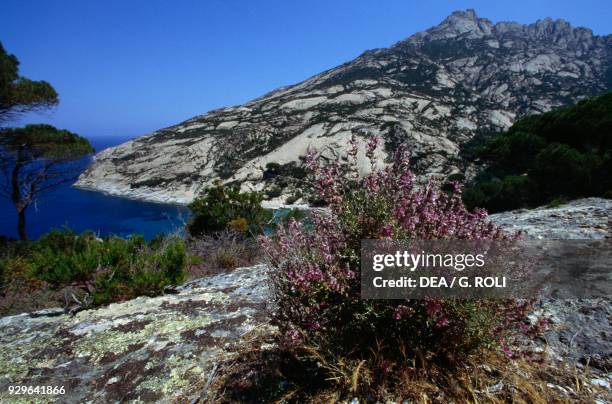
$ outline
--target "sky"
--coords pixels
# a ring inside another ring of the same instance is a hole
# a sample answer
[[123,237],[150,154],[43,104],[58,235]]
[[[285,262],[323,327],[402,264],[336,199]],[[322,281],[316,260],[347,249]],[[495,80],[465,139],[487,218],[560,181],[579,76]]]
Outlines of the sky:
[[281,86],[292,84],[357,57],[367,49],[386,47],[417,32],[438,24],[454,10],[473,8],[479,16],[494,21],[515,21],[528,24],[544,17],[563,18],[574,25],[591,28],[598,36],[612,33],[612,0],[514,0],[510,1],[412,0],[321,0],[299,1],[277,0],[145,0],[0,0],[0,40],[9,53],[15,54],[21,62],[20,71],[24,77],[51,82],[60,95],[60,105],[47,113],[29,115],[12,125],[44,122],[90,137],[111,136],[125,138],[137,136],[177,123],[216,108],[243,103]]

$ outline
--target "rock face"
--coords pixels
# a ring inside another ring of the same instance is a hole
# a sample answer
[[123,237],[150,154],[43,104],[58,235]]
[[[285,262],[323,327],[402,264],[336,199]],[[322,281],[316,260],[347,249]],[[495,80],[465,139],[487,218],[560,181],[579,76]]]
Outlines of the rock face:
[[612,238],[612,224],[609,220],[612,216],[612,200],[599,198],[587,198],[576,200],[558,207],[544,207],[533,209],[523,209],[489,215],[490,219],[508,231],[523,231],[527,237],[553,239],[597,239]]
[[270,199],[283,203],[289,196],[297,201],[304,174],[300,159],[311,144],[333,157],[345,155],[347,139],[353,134],[366,136],[373,133],[383,136],[385,146],[378,157],[381,161],[401,143],[406,144],[413,155],[412,165],[418,174],[442,177],[467,170],[468,165],[460,151],[477,134],[496,132],[507,128],[520,116],[547,111],[612,88],[612,35],[595,37],[589,29],[573,27],[563,20],[544,19],[529,25],[505,22],[493,23],[469,10],[455,12],[436,27],[416,34],[388,48],[370,50],[350,62],[324,72],[298,84],[279,89],[243,105],[215,110],[99,153],[90,169],[80,177],[77,186],[114,194],[157,201],[187,203],[215,180],[241,184],[244,189],[264,190]]
[[[11,402],[17,397],[8,395],[8,385],[42,385],[65,386],[66,394],[62,396],[48,397],[49,401],[72,402],[114,402],[135,400],[169,402],[173,401],[188,402],[191,394],[198,397],[201,392],[194,389],[194,382],[202,386],[223,357],[234,354],[231,343],[255,328],[264,333],[272,330],[264,308],[267,294],[265,266],[257,266],[190,282],[178,288],[177,293],[154,298],[143,297],[97,309],[80,312],[73,316],[67,315],[60,309],[0,318],[0,402]],[[612,351],[610,317],[612,313],[609,301],[546,301],[539,311],[553,321],[553,328],[546,334],[547,342],[538,346],[547,346],[552,356],[584,360],[590,357],[590,365],[609,370]],[[589,199],[571,203],[559,208],[507,213],[492,216],[494,221],[511,224],[512,230],[525,229],[530,235],[563,238],[575,231],[585,238],[603,238],[611,232],[608,219],[612,214],[612,200]],[[36,395],[36,400],[45,401],[45,396]],[[594,375],[601,372],[594,368]]]
[[[11,402],[20,397],[8,395],[8,385],[37,385],[64,386],[67,394],[48,397],[49,402],[121,402],[139,399],[145,402],[158,401],[168,402],[174,399],[185,401],[184,393],[191,390],[193,383],[203,380],[223,351],[226,344],[236,340],[255,327],[267,327],[265,311],[265,266],[238,269],[232,273],[199,280],[181,286],[175,294],[152,298],[144,297],[94,310],[82,311],[73,316],[67,315],[60,309],[0,318],[0,402]],[[45,401],[45,395],[35,395],[37,400]]]
[[[544,335],[544,339],[534,344],[540,349],[545,349],[552,358],[569,360],[608,372],[612,365],[612,306],[608,299],[551,299],[544,296],[532,317],[542,316],[549,320],[551,325]],[[588,198],[571,202],[562,206],[550,208],[525,209],[491,215],[491,220],[511,231],[523,230],[526,238],[547,239],[610,239],[610,248],[612,248],[612,199]],[[612,377],[608,374],[608,384]]]

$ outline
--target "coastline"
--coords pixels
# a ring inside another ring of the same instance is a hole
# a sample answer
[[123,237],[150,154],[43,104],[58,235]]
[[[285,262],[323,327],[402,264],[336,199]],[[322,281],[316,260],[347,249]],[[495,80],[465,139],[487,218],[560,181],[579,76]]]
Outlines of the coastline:
[[[73,188],[86,191],[100,193],[110,196],[140,201],[167,205],[188,206],[192,199],[182,198],[162,193],[158,191],[152,191],[149,193],[136,193],[115,187],[94,186],[85,184],[81,184],[77,181],[72,187]],[[263,208],[272,210],[285,209],[293,209],[308,210],[317,209],[311,207],[307,204],[297,204],[287,205],[276,199],[271,200],[264,200],[261,204]]]

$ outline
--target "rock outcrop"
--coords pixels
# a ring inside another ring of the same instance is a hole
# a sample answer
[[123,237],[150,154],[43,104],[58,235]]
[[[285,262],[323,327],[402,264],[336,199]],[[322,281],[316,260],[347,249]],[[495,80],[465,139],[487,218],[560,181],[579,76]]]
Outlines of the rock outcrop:
[[[588,366],[607,372],[612,368],[612,306],[609,299],[554,299],[544,296],[532,316],[541,316],[549,320],[551,324],[541,340],[535,342],[538,349],[545,349],[551,358],[569,360],[583,366]],[[491,220],[510,231],[523,231],[527,239],[571,239],[575,240],[608,239],[612,249],[612,199],[588,198],[571,202],[558,207],[540,208],[530,210],[524,209],[490,215]],[[611,272],[606,280],[601,278],[600,282],[611,282]],[[612,375],[608,374],[608,383],[612,382]]]
[[[0,402],[11,402],[19,397],[8,395],[8,385],[65,386],[66,395],[56,396],[35,395],[36,400],[68,402],[173,401],[187,402],[202,392],[194,390],[194,384],[204,385],[218,363],[228,355],[235,355],[231,344],[250,331],[272,332],[265,309],[267,290],[265,266],[256,266],[191,282],[179,287],[175,293],[153,298],[143,297],[93,310],[82,311],[73,316],[66,314],[60,309],[0,318]],[[602,370],[609,369],[612,351],[610,322],[611,308],[609,301],[546,301],[539,312],[553,321],[553,327],[536,346],[548,349],[553,358],[568,358],[589,363],[598,383],[611,383]],[[557,208],[547,208],[494,215],[492,219],[515,230],[527,230],[528,236],[564,238],[577,234],[584,238],[603,238],[610,235],[609,218],[612,214],[612,201],[593,198],[574,202]]]
[[241,184],[244,189],[262,190],[276,203],[299,200],[304,172],[301,159],[312,144],[330,156],[339,157],[345,155],[347,139],[353,134],[365,136],[373,133],[383,136],[385,147],[377,157],[382,161],[402,142],[412,153],[412,164],[417,174],[441,177],[460,172],[470,175],[473,169],[462,153],[477,135],[506,129],[520,116],[546,111],[612,89],[612,36],[595,36],[589,29],[573,27],[563,20],[544,19],[529,25],[505,22],[493,23],[469,10],[455,12],[436,27],[413,35],[388,48],[367,51],[356,59],[291,86],[281,88],[243,105],[216,110],[101,152],[75,185],[79,187],[147,200],[187,203],[215,180]]
[[184,393],[191,391],[193,383],[203,380],[223,353],[225,346],[257,327],[268,327],[264,308],[266,295],[265,266],[237,269],[231,273],[190,282],[177,289],[176,293],[154,298],[143,297],[93,310],[82,311],[73,316],[64,313],[62,309],[44,311],[0,318],[0,402],[12,402],[20,397],[8,394],[8,385],[64,386],[66,394],[52,396],[38,395],[26,397],[48,402],[119,402],[136,400],[169,402],[174,399],[185,401]]

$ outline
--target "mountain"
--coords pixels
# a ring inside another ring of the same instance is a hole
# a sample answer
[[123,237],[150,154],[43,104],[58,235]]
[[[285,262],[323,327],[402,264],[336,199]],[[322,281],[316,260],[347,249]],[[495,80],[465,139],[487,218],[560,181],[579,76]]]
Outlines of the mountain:
[[323,150],[328,157],[343,157],[347,140],[353,133],[363,136],[379,134],[385,142],[378,156],[381,161],[401,142],[411,150],[413,167],[419,175],[441,177],[460,172],[470,174],[474,169],[460,152],[476,135],[506,130],[518,117],[547,111],[612,89],[612,35],[595,36],[590,29],[573,27],[566,21],[547,18],[528,25],[509,22],[493,23],[468,10],[454,12],[438,26],[415,34],[388,48],[369,50],[353,60],[294,85],[278,89],[243,105],[215,110],[99,153],[90,168],[80,176],[76,186],[115,194],[157,201],[186,203],[216,180],[240,184],[245,189],[264,190],[273,203],[299,199],[304,173],[300,159],[311,144]]

